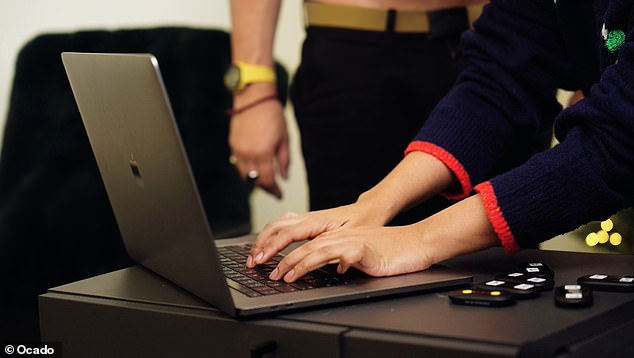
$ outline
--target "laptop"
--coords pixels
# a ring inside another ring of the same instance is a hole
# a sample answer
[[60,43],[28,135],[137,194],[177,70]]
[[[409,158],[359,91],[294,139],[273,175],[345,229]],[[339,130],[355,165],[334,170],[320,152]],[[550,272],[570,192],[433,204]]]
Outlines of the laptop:
[[[254,239],[254,235],[228,239],[216,240],[208,222],[173,115],[156,58],[150,54],[98,54],[64,52],[62,59],[123,240],[130,257],[138,263],[228,314],[235,317],[244,317],[412,292],[436,290],[469,283],[473,280],[470,275],[439,266],[415,273],[375,279],[358,272],[340,275],[327,268],[312,272],[303,280],[292,285],[265,279],[275,262],[247,271],[245,263],[248,246]],[[255,275],[246,279],[243,275]]]

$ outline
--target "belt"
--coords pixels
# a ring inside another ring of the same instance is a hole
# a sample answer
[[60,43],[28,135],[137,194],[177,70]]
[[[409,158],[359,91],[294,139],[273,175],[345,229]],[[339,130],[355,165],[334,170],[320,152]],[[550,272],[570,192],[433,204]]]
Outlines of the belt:
[[[399,33],[429,33],[431,28],[429,17],[427,11],[403,11],[369,8],[344,5],[329,4],[314,2],[304,2],[304,18],[306,26],[316,26],[382,32],[390,30]],[[482,5],[470,6],[466,8],[469,19],[469,24],[478,17],[481,11]]]

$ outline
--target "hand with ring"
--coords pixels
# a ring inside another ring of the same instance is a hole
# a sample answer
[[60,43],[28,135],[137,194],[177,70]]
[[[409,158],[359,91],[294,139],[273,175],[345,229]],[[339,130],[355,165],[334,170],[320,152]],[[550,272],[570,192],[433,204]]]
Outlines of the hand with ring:
[[[278,174],[283,180],[287,178],[289,161],[288,135],[281,103],[277,101],[266,101],[247,111],[232,116],[230,124],[229,141],[231,152],[230,162],[236,167],[241,177],[254,183],[279,199],[283,195],[276,179]],[[252,84],[233,98],[237,107],[243,105],[237,101],[248,103],[253,99],[241,97],[249,96],[251,91],[258,91],[258,84]],[[258,93],[252,96],[259,99],[264,94]]]
[[[250,181],[254,181],[258,179],[259,175],[258,171],[254,169],[252,169],[247,172],[246,179]],[[238,161],[236,157],[234,155],[230,155],[229,160],[230,164],[237,166]]]

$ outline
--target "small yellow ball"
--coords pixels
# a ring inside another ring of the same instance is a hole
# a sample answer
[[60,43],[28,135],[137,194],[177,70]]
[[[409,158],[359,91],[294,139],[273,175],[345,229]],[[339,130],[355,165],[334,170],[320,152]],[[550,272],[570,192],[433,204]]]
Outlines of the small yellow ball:
[[597,232],[598,239],[598,243],[600,244],[604,244],[608,242],[609,238],[609,234],[605,231],[601,230]]
[[611,231],[613,229],[614,225],[613,221],[610,219],[608,219],[600,223],[600,225],[602,230],[606,231],[607,232]]
[[620,245],[622,242],[622,238],[621,234],[617,233],[612,233],[614,234],[610,235],[609,241],[611,245],[616,246]]
[[585,239],[586,245],[592,247],[597,245],[599,241],[599,237],[598,237],[597,233],[592,232],[587,235]]

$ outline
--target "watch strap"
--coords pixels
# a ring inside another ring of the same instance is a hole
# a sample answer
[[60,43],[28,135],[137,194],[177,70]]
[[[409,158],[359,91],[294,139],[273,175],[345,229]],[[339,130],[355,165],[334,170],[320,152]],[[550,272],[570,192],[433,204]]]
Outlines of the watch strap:
[[238,61],[234,63],[240,69],[240,79],[239,84],[237,90],[240,90],[247,86],[248,84],[258,82],[276,82],[276,77],[274,69],[268,66],[258,65],[245,63],[245,62]]

